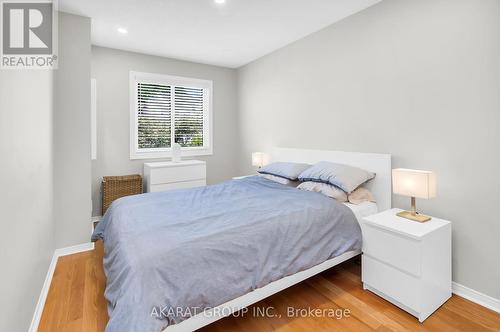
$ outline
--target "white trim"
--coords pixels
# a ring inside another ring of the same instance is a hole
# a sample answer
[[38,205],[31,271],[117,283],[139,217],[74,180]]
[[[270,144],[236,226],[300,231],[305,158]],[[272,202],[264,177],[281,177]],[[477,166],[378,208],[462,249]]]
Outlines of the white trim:
[[54,254],[58,257],[60,257],[77,253],[93,250],[94,248],[94,243],[92,242],[90,243],[85,243],[73,246],[56,249]]
[[467,287],[456,282],[452,282],[452,292],[457,295],[469,300],[475,303],[492,310],[500,314],[500,300]]
[[[169,158],[172,156],[171,149],[169,148],[163,151],[139,152],[130,151],[130,160],[150,159],[154,159]],[[213,148],[201,148],[189,150],[188,148],[181,148],[181,154],[182,158],[187,157],[204,156],[209,155],[213,155]]]
[[101,221],[103,216],[93,216],[92,215],[91,220],[92,225],[93,223]]
[[44,307],[51,284],[57,263],[59,257],[86,251],[93,250],[94,248],[94,243],[85,243],[83,244],[77,245],[69,247],[61,248],[55,250],[51,260],[45,280],[41,290],[40,294],[33,316],[29,329],[29,332],[36,332],[38,328],[43,311]]
[[247,307],[257,302],[283,290],[326,270],[347,260],[360,254],[360,250],[349,251],[341,255],[326,261],[311,268],[283,278],[275,281],[263,287],[257,289],[237,298],[220,305],[205,312],[200,313],[178,324],[172,325],[163,330],[163,332],[174,332],[193,331],[225,317],[237,311]]
[[211,88],[212,81],[203,79],[188,77],[178,76],[163,74],[151,73],[134,71],[130,71],[130,78],[134,80],[138,79],[152,83],[163,84],[168,80],[169,84],[185,86],[186,85],[199,88]]
[[[137,129],[137,81],[145,82],[183,86],[195,87],[204,89],[204,105],[203,120],[204,124],[203,129],[203,147],[189,147],[181,148],[182,155],[187,157],[209,155],[213,155],[213,81],[201,79],[168,75],[130,71],[129,76],[129,102],[130,116],[129,121],[130,125],[129,150],[131,160],[142,159],[168,158],[172,156],[171,148],[155,149],[144,149],[140,150],[137,145],[137,138],[138,134]],[[174,104],[174,90],[172,90],[172,105]],[[174,106],[172,106],[172,115],[173,113]]]
[[48,270],[44,283],[42,287],[41,291],[33,316],[29,329],[29,332],[37,332],[38,328],[43,311],[45,303],[51,283],[56,266],[58,258],[54,251]]

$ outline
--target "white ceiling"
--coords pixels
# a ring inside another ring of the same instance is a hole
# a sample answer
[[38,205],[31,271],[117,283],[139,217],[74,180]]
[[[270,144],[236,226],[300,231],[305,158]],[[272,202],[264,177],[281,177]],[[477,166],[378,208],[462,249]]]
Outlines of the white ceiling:
[[[212,0],[59,0],[60,11],[72,13],[92,18],[92,43],[96,45],[228,67],[237,68],[303,37],[370,6],[382,0],[226,0],[226,4],[218,5]],[[117,28],[126,28],[129,34],[119,34]]]

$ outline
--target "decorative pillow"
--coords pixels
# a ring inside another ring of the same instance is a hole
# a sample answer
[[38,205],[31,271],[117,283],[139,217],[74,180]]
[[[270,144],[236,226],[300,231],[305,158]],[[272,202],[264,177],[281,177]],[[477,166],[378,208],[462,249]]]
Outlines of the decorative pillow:
[[321,193],[327,196],[335,199],[340,202],[347,202],[348,195],[342,190],[330,184],[325,183],[308,181],[309,182],[304,182],[300,184],[297,188],[298,189],[315,192]]
[[299,175],[305,170],[312,166],[308,164],[287,162],[277,162],[264,166],[257,171],[262,174],[268,174],[282,177],[287,179],[293,181],[297,180]]
[[367,189],[363,187],[358,187],[358,188],[348,195],[348,201],[353,204],[360,204],[367,201],[368,202],[376,202],[371,192]]
[[300,182],[298,181],[292,181],[288,179],[282,177],[269,174],[259,174],[259,176],[278,183],[288,186],[292,187],[296,187],[298,186]]
[[327,183],[334,185],[345,191],[345,192],[349,194],[362,184],[374,178],[376,174],[356,167],[324,161],[321,161],[301,173],[298,177],[300,181],[311,181]]

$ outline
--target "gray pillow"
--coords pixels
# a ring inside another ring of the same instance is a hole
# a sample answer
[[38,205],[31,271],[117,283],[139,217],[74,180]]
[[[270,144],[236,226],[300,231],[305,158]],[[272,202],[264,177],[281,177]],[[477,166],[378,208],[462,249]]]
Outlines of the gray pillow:
[[307,169],[298,176],[300,181],[311,181],[327,183],[334,185],[345,191],[345,192],[349,194],[362,184],[374,178],[376,174],[356,167],[324,161],[318,163]]
[[297,180],[299,175],[305,170],[312,166],[308,164],[287,162],[277,162],[264,166],[257,171],[262,174],[268,174],[285,178],[289,180],[293,181]]
[[282,184],[286,186],[295,187],[296,187],[301,183],[298,181],[292,181],[282,177],[269,174],[259,174],[258,176],[262,177],[269,180]]

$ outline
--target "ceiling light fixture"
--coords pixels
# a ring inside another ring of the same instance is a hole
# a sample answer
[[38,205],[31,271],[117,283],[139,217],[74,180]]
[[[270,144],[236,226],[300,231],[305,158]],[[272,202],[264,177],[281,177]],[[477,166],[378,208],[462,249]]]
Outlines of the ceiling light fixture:
[[215,3],[219,5],[221,5],[225,3],[227,1],[225,0],[214,0]]
[[128,33],[127,29],[123,28],[118,28],[117,31],[122,34],[126,34]]

